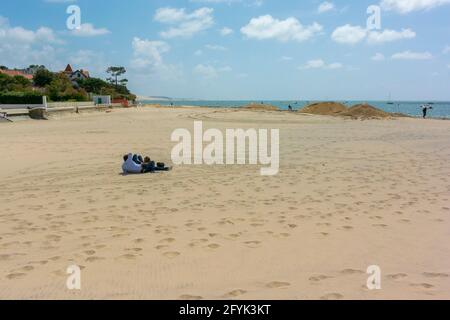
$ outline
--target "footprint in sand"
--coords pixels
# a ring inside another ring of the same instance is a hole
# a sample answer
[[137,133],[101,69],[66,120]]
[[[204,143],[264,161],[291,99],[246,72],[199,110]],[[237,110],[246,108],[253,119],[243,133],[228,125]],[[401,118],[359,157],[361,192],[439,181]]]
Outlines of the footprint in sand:
[[89,257],[84,260],[87,262],[93,262],[101,260],[104,260],[104,258],[93,256]]
[[207,247],[211,249],[216,249],[220,248],[220,245],[218,244],[213,243],[213,244],[208,245]]
[[176,239],[172,238],[167,238],[165,239],[160,240],[162,241],[158,241],[161,243],[172,243],[176,241]]
[[8,278],[10,280],[21,278],[25,277],[27,275],[24,273],[12,273],[10,274],[9,274],[5,277]]
[[247,291],[239,289],[235,290],[234,290],[224,295],[223,298],[228,299],[237,297],[243,295],[247,293]]
[[125,254],[123,255],[119,258],[123,258],[128,260],[132,260],[136,258],[137,256],[133,254]]
[[433,285],[426,283],[420,283],[414,284],[415,283],[409,285],[413,287],[418,287],[426,289],[430,289],[434,287]]
[[258,248],[260,246],[261,242],[259,241],[248,241],[243,243],[245,244],[245,245],[251,248]]
[[178,252],[166,252],[162,254],[167,258],[171,258],[170,259],[178,257],[181,254]]
[[388,280],[389,279],[396,280],[402,279],[407,277],[409,275],[402,273],[398,273],[400,274],[395,274],[387,275]]
[[445,278],[449,277],[449,275],[445,273],[436,273],[427,272],[423,273],[423,277],[424,276],[428,278]]
[[9,259],[10,259],[11,255],[7,254],[4,254],[0,255],[0,261],[5,261]]
[[341,294],[337,293],[330,293],[325,295],[319,298],[322,300],[339,300],[344,298],[345,297]]
[[24,271],[25,272],[34,270],[34,267],[29,265],[28,265],[26,266],[25,266],[19,269],[20,271]]
[[360,270],[350,269],[345,269],[340,272],[340,273],[346,275],[362,274],[366,273]]
[[267,284],[266,285],[267,288],[273,289],[289,287],[291,284],[287,282],[282,282],[274,281]]
[[371,226],[376,227],[378,227],[385,228],[389,226],[385,224],[374,224]]
[[309,278],[310,281],[315,282],[320,282],[320,281],[332,278],[332,277],[324,275],[317,275],[319,276],[314,276]]

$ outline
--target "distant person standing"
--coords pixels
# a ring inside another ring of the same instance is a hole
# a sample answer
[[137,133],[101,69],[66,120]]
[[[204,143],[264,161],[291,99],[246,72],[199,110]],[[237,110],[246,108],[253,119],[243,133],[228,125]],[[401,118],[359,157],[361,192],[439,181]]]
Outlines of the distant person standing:
[[293,109],[291,105],[289,105],[288,108],[289,111],[293,111]]
[[429,105],[423,105],[421,106],[422,108],[423,116],[424,120],[427,116],[428,110],[432,110],[434,108]]

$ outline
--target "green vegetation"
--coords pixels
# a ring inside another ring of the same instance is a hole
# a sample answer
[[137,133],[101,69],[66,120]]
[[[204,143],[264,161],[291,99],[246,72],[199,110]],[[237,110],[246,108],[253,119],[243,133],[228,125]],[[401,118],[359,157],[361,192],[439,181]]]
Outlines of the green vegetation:
[[[127,71],[122,67],[112,67],[110,68],[115,80],[108,79],[109,82],[96,78],[90,78],[73,82],[63,73],[52,73],[43,66],[33,66],[28,67],[34,71],[34,75],[33,82],[21,76],[16,76],[12,77],[8,75],[0,73],[0,103],[8,104],[19,103],[9,101],[25,101],[24,104],[33,103],[29,101],[36,101],[36,97],[47,96],[49,101],[89,101],[89,93],[97,95],[110,95],[114,99],[120,99],[135,100],[136,96],[129,91],[126,86],[127,80],[125,79],[119,80],[119,77]],[[5,70],[8,68],[1,66]]]
[[54,78],[54,74],[49,71],[46,69],[38,69],[34,75],[33,81],[35,86],[40,87],[44,87],[51,84],[51,83]]
[[120,99],[135,100],[136,96],[129,91],[125,85],[118,84],[117,86],[113,84],[97,78],[88,78],[90,79],[78,80],[77,82],[80,88],[81,88],[88,92],[98,95],[110,95],[114,99]]
[[128,81],[127,79],[119,79],[119,77],[126,73],[126,69],[123,67],[116,67],[112,66],[107,69],[107,73],[111,75],[111,77],[107,79],[110,83],[115,85],[115,87],[122,86],[127,86],[125,85],[129,82]]
[[0,103],[3,104],[42,104],[42,95],[40,94],[30,92],[32,93],[12,92],[14,93],[0,93]]
[[1,73],[0,74],[0,93],[11,92],[32,92],[32,82],[27,79],[21,76],[16,76],[12,77],[8,75]]

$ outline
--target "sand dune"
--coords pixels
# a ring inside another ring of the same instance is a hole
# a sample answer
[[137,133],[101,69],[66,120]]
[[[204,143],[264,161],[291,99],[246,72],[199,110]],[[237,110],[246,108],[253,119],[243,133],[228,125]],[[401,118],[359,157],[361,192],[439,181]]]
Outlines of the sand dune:
[[[352,121],[339,118],[264,111],[190,108],[141,108],[66,117],[57,120],[2,123],[0,129],[2,155],[0,165],[0,298],[7,299],[303,299],[450,299],[450,253],[448,246],[450,219],[450,121],[404,119],[380,121]],[[121,176],[121,156],[128,152],[139,152],[170,164],[171,134],[175,128],[192,128],[193,120],[202,120],[207,128],[280,128],[280,173],[273,177],[260,176],[258,166],[181,166],[168,173],[132,176]],[[82,270],[82,290],[70,291],[66,288],[67,266],[78,264]],[[382,290],[368,291],[366,268],[378,264],[382,270]]]

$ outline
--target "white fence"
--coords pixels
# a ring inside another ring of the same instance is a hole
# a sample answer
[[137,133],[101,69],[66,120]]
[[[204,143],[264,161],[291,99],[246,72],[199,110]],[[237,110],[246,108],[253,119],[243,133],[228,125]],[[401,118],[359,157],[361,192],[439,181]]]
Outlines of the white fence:
[[22,109],[45,108],[70,108],[87,107],[91,107],[96,105],[93,101],[81,102],[47,102],[47,100],[45,96],[44,95],[42,104],[0,104],[0,109],[8,110],[15,109]]
[[95,103],[90,101],[86,102],[53,102],[47,103],[47,107],[50,108],[65,108],[69,107],[74,108],[82,107],[95,106]]
[[7,110],[20,109],[39,108],[45,107],[45,105],[41,104],[0,104],[0,109]]

